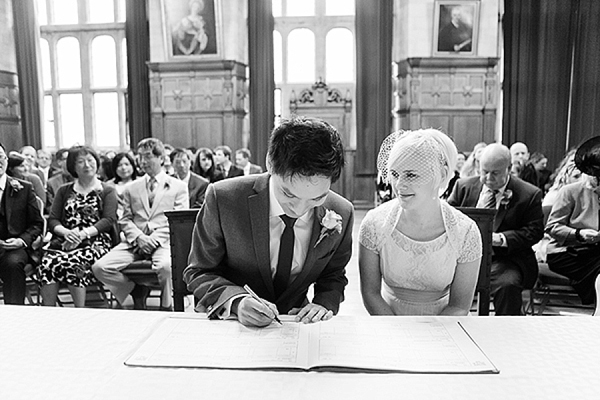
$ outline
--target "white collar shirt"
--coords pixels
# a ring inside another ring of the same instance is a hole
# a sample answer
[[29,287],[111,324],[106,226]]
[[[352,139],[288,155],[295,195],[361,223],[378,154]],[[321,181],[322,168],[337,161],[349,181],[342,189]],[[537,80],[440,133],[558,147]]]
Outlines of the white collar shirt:
[[[294,232],[295,236],[294,249],[290,279],[290,283],[296,278],[301,271],[308,251],[312,228],[314,208],[298,218],[294,225]],[[270,261],[272,277],[274,278],[277,268],[281,236],[285,227],[285,222],[279,217],[285,213],[275,196],[273,184],[269,183],[269,200],[270,208],[269,212],[270,244]]]

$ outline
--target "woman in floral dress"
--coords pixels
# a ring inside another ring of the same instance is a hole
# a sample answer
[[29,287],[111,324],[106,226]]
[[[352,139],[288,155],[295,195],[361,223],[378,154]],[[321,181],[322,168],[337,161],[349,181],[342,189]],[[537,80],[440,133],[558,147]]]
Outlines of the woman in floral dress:
[[67,169],[75,178],[74,182],[61,186],[57,192],[48,221],[48,228],[53,234],[53,238],[43,257],[39,272],[43,305],[55,306],[60,282],[66,284],[72,296],[76,308],[85,306],[86,287],[97,282],[91,270],[91,265],[111,249],[116,219],[117,199],[115,188],[102,182],[97,177],[99,157],[90,147],[77,146],[70,149],[67,159]]

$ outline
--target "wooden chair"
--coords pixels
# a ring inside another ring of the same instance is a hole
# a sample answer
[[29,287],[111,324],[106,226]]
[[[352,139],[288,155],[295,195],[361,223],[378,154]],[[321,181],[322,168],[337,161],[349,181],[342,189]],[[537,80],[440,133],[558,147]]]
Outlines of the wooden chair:
[[478,315],[489,315],[490,309],[490,300],[491,296],[490,291],[490,275],[492,260],[492,243],[493,223],[496,211],[493,209],[487,209],[468,207],[455,207],[475,221],[481,233],[483,247],[483,251],[478,281],[476,286],[477,300],[477,307]]
[[187,266],[191,243],[192,234],[196,219],[199,209],[188,209],[184,210],[174,210],[165,212],[169,222],[172,265],[173,293],[173,302],[175,311],[184,311],[184,300],[185,296],[191,294],[188,290],[183,278],[183,271]]
[[[186,295],[191,294],[188,290],[183,278],[183,271],[186,267],[191,244],[191,240],[192,232],[199,209],[187,209],[183,210],[176,210],[164,211],[169,223],[172,266],[173,296],[173,301],[174,311],[185,311],[184,300]],[[131,280],[137,284],[149,287],[153,290],[161,290],[156,273],[152,269],[152,263],[148,260],[141,260],[129,264],[122,272]]]

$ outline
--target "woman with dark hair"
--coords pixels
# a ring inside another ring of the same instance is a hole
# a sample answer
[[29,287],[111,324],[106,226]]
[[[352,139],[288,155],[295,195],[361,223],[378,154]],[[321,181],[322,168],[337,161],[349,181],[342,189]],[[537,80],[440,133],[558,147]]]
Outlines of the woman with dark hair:
[[66,163],[69,173],[75,178],[74,182],[61,186],[56,194],[48,221],[48,230],[53,233],[53,238],[39,268],[43,306],[55,306],[60,282],[67,284],[76,308],[85,306],[86,287],[97,282],[91,270],[91,265],[111,249],[113,228],[116,221],[117,198],[115,189],[97,178],[99,158],[95,151],[84,145],[70,148]]
[[119,196],[123,192],[125,185],[134,180],[138,177],[138,175],[134,158],[128,152],[120,152],[112,160],[112,169],[114,172],[114,178],[107,182],[115,187],[117,193]]
[[46,193],[41,179],[36,175],[27,172],[26,157],[16,151],[12,151],[8,154],[7,169],[7,175],[30,182],[33,186],[34,192],[38,198],[42,201],[42,205],[46,203]]
[[216,168],[214,161],[214,156],[213,151],[207,148],[199,148],[193,167],[193,172],[209,180],[212,183],[224,179],[224,175],[220,170]]

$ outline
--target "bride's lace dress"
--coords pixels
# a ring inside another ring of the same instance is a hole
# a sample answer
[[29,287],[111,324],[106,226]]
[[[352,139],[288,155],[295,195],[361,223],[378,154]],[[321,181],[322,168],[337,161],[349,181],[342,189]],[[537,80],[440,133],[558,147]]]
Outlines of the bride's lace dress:
[[394,199],[367,213],[360,227],[359,243],[379,255],[381,272],[383,277],[382,296],[397,315],[438,315],[448,304],[450,287],[458,263],[471,262],[481,257],[482,251],[481,237],[476,223],[468,217],[441,201],[442,214],[444,221],[445,231],[441,236],[429,241],[416,241],[406,236],[395,228],[402,209],[398,200]]

